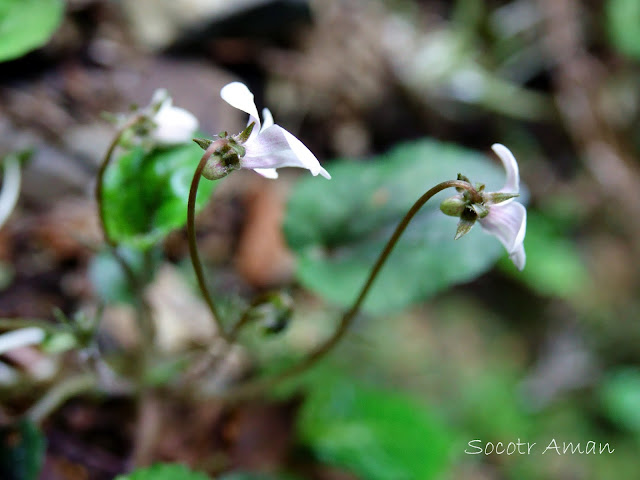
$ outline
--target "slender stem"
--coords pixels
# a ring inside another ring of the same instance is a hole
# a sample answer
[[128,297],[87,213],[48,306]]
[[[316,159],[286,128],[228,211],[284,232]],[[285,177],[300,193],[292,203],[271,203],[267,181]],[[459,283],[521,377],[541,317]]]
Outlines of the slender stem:
[[19,328],[36,327],[48,332],[55,330],[55,325],[50,322],[44,320],[33,318],[6,318],[2,317],[0,320],[0,330],[13,330]]
[[26,412],[26,416],[35,423],[40,423],[50,414],[72,397],[83,392],[94,389],[97,385],[97,380],[94,374],[83,374],[76,376],[67,378],[47,392],[43,397]]
[[139,419],[134,438],[134,446],[132,456],[134,467],[142,467],[151,464],[153,458],[154,448],[160,438],[160,428],[163,423],[163,411],[161,402],[154,392],[150,391],[146,391],[141,396],[138,405],[138,419]]
[[228,335],[228,341],[231,343],[235,342],[241,331],[251,320],[251,307],[248,307],[245,311],[241,317],[233,326],[230,331]]
[[311,368],[317,362],[329,353],[332,349],[345,335],[356,316],[363,302],[370,290],[378,274],[396,245],[399,239],[413,218],[423,205],[435,195],[443,190],[453,187],[461,188],[469,191],[473,197],[478,196],[477,192],[471,184],[458,180],[451,180],[440,183],[429,190],[418,199],[400,222],[379,256],[359,294],[352,306],[342,317],[338,326],[334,333],[300,362],[271,377],[262,378],[243,384],[238,387],[220,395],[221,400],[234,401],[253,396]]
[[111,238],[106,225],[106,212],[103,200],[103,191],[104,177],[107,169],[111,161],[113,154],[119,143],[124,133],[142,120],[144,116],[140,114],[132,117],[119,129],[104,155],[98,173],[94,192],[96,201],[98,205],[100,225],[106,242],[112,247],[116,247],[116,242]]
[[[243,328],[251,322],[252,318],[251,314],[252,308],[264,300],[265,295],[261,295],[251,303],[251,305],[245,309],[239,320],[233,324],[226,336],[226,341],[221,344],[215,344],[209,349],[208,354],[203,360],[192,368],[185,378],[189,378],[193,379],[198,377],[211,368],[217,362],[229,354]],[[219,370],[221,367],[220,363],[215,367]],[[218,372],[214,369],[213,376]]]
[[133,270],[122,254],[117,249],[118,245],[115,239],[112,238],[108,230],[106,222],[106,208],[103,199],[104,178],[108,167],[112,159],[114,153],[124,133],[137,124],[144,120],[145,115],[141,113],[133,116],[118,130],[105,153],[98,172],[94,192],[96,201],[98,205],[100,225],[105,241],[109,246],[114,257],[123,270],[133,290],[139,294],[142,311],[138,311],[137,319],[138,327],[142,337],[141,341],[145,352],[144,357],[148,356],[155,331],[150,312],[150,307],[142,295],[143,286]]
[[191,184],[188,201],[187,218],[187,233],[191,260],[196,275],[199,288],[210,310],[218,335],[225,340],[227,337],[220,316],[206,284],[202,264],[198,253],[195,230],[195,209],[197,192],[202,172],[207,162],[214,152],[224,144],[224,140],[220,139],[211,143],[204,153],[195,171]]

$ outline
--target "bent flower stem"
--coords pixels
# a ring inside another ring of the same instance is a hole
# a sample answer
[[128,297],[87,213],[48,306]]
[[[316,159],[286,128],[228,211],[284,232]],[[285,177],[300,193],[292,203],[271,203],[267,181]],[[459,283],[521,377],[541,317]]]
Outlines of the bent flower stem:
[[342,317],[337,328],[333,334],[295,365],[273,376],[254,380],[222,394],[220,398],[231,401],[255,395],[268,389],[309,369],[330,352],[346,333],[360,309],[377,276],[402,235],[418,211],[436,194],[448,188],[456,188],[459,194],[444,201],[441,206],[443,213],[460,217],[457,238],[469,231],[476,219],[480,219],[481,226],[489,233],[497,237],[507,249],[511,258],[519,269],[524,268],[525,258],[523,242],[526,229],[526,211],[523,205],[512,200],[519,195],[519,173],[517,163],[509,150],[501,144],[494,144],[492,148],[500,158],[506,171],[507,176],[504,187],[497,192],[488,193],[484,191],[484,185],[473,186],[462,174],[458,179],[440,183],[429,190],[417,200],[398,225],[373,266],[367,279],[353,305]]
[[369,274],[354,303],[343,315],[337,328],[332,335],[312,351],[298,363],[272,376],[265,378],[259,378],[241,385],[227,392],[222,393],[218,398],[228,401],[235,401],[256,395],[269,389],[276,385],[308,370],[329,353],[332,349],[343,338],[359,311],[377,276],[402,235],[418,211],[435,195],[443,190],[453,187],[468,192],[471,199],[480,202],[480,194],[469,182],[458,180],[451,180],[440,183],[429,190],[418,199],[400,222],[377,259]]

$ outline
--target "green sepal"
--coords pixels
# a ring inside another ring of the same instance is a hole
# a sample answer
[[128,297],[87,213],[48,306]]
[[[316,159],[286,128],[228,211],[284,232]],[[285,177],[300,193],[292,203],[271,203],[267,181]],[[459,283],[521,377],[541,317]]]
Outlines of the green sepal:
[[[467,183],[471,184],[471,182],[469,178],[464,175],[460,173],[458,173],[457,176],[457,180],[459,181],[463,181]],[[456,192],[457,190],[460,194],[461,193],[467,192],[467,190],[463,188],[456,187]]]
[[237,137],[237,140],[243,143],[247,141],[251,134],[255,126],[255,122],[251,122]]
[[213,142],[213,140],[204,138],[194,138],[193,141],[201,148],[206,151],[208,148]]
[[486,204],[493,205],[501,203],[516,197],[520,197],[519,193],[512,193],[495,192],[491,193],[482,194]]
[[475,203],[470,205],[470,208],[476,213],[478,218],[483,218],[487,216],[489,212],[488,208],[482,204]]
[[238,158],[242,158],[246,154],[246,150],[244,146],[241,145],[231,141],[229,145]]
[[475,223],[478,216],[474,210],[470,209],[465,209],[461,214],[456,233],[454,240],[457,240],[469,232]]

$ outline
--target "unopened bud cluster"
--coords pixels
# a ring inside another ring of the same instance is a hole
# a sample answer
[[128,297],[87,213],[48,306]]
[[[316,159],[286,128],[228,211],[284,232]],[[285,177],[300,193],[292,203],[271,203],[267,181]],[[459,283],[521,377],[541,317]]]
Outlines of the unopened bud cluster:
[[440,210],[446,215],[460,218],[455,238],[458,239],[470,231],[477,219],[483,219],[488,216],[491,206],[498,204],[519,196],[519,193],[489,192],[485,192],[485,185],[480,183],[473,187],[469,179],[462,174],[458,174],[457,180],[465,182],[469,184],[469,188],[456,188],[459,194],[441,201]]
[[[243,145],[250,136],[255,125],[252,121],[239,135],[228,135],[227,131],[219,133],[217,141],[220,145],[213,153],[207,161],[202,171],[202,175],[209,180],[217,180],[224,177],[233,171],[242,168],[241,159],[246,155],[246,150]],[[207,150],[214,141],[207,139],[193,139],[203,150]]]

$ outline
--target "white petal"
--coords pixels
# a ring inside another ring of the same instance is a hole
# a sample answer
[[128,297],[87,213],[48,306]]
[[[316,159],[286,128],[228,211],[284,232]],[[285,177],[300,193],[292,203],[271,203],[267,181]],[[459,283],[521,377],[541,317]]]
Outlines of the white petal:
[[159,143],[168,145],[189,142],[197,130],[199,123],[196,117],[185,109],[172,106],[170,100],[163,103],[161,108],[153,118],[156,127],[150,135]]
[[35,327],[27,327],[14,330],[0,335],[0,354],[22,347],[41,343],[45,337],[45,333],[41,328]]
[[260,131],[260,122],[257,109],[254,100],[254,96],[248,88],[242,82],[232,82],[223,87],[220,92],[221,98],[234,107],[241,110],[250,115],[249,124],[253,121],[256,122],[256,126],[254,127],[254,131]]
[[320,174],[326,178],[330,178],[329,172],[322,168],[314,155],[306,146],[290,133],[278,125],[274,125],[262,131],[256,138],[251,139],[245,143],[246,153],[241,160],[242,167],[251,169],[264,168],[296,167],[309,169],[314,176]]
[[501,144],[496,143],[492,145],[492,148],[501,160],[506,171],[507,177],[504,187],[499,191],[503,192],[514,193],[519,193],[519,168],[516,159],[508,148]]
[[154,91],[150,105],[150,107],[158,106],[164,106],[167,101],[170,107],[172,101],[168,91],[163,88],[159,88]]
[[282,130],[289,144],[291,149],[298,158],[303,164],[305,168],[309,169],[314,176],[320,174],[327,179],[331,179],[330,175],[321,165],[313,153],[298,139],[292,134],[284,129]]
[[11,214],[17,202],[20,193],[21,175],[20,163],[15,155],[6,155],[3,165],[4,175],[2,182],[2,189],[0,193],[0,228]]
[[491,206],[488,215],[484,218],[478,220],[485,231],[497,237],[504,246],[510,255],[514,255],[516,259],[521,259],[524,267],[524,254],[523,243],[526,231],[526,210],[524,206],[517,202],[511,202]]
[[254,171],[259,174],[267,178],[273,179],[277,179],[278,178],[278,174],[276,169],[274,168],[255,168]]
[[262,112],[263,116],[263,122],[261,130],[264,130],[270,127],[275,124],[274,123],[273,116],[268,108],[264,108]]
[[523,270],[526,263],[526,257],[523,243],[513,251],[509,256],[509,257],[513,262],[518,269],[519,270]]

